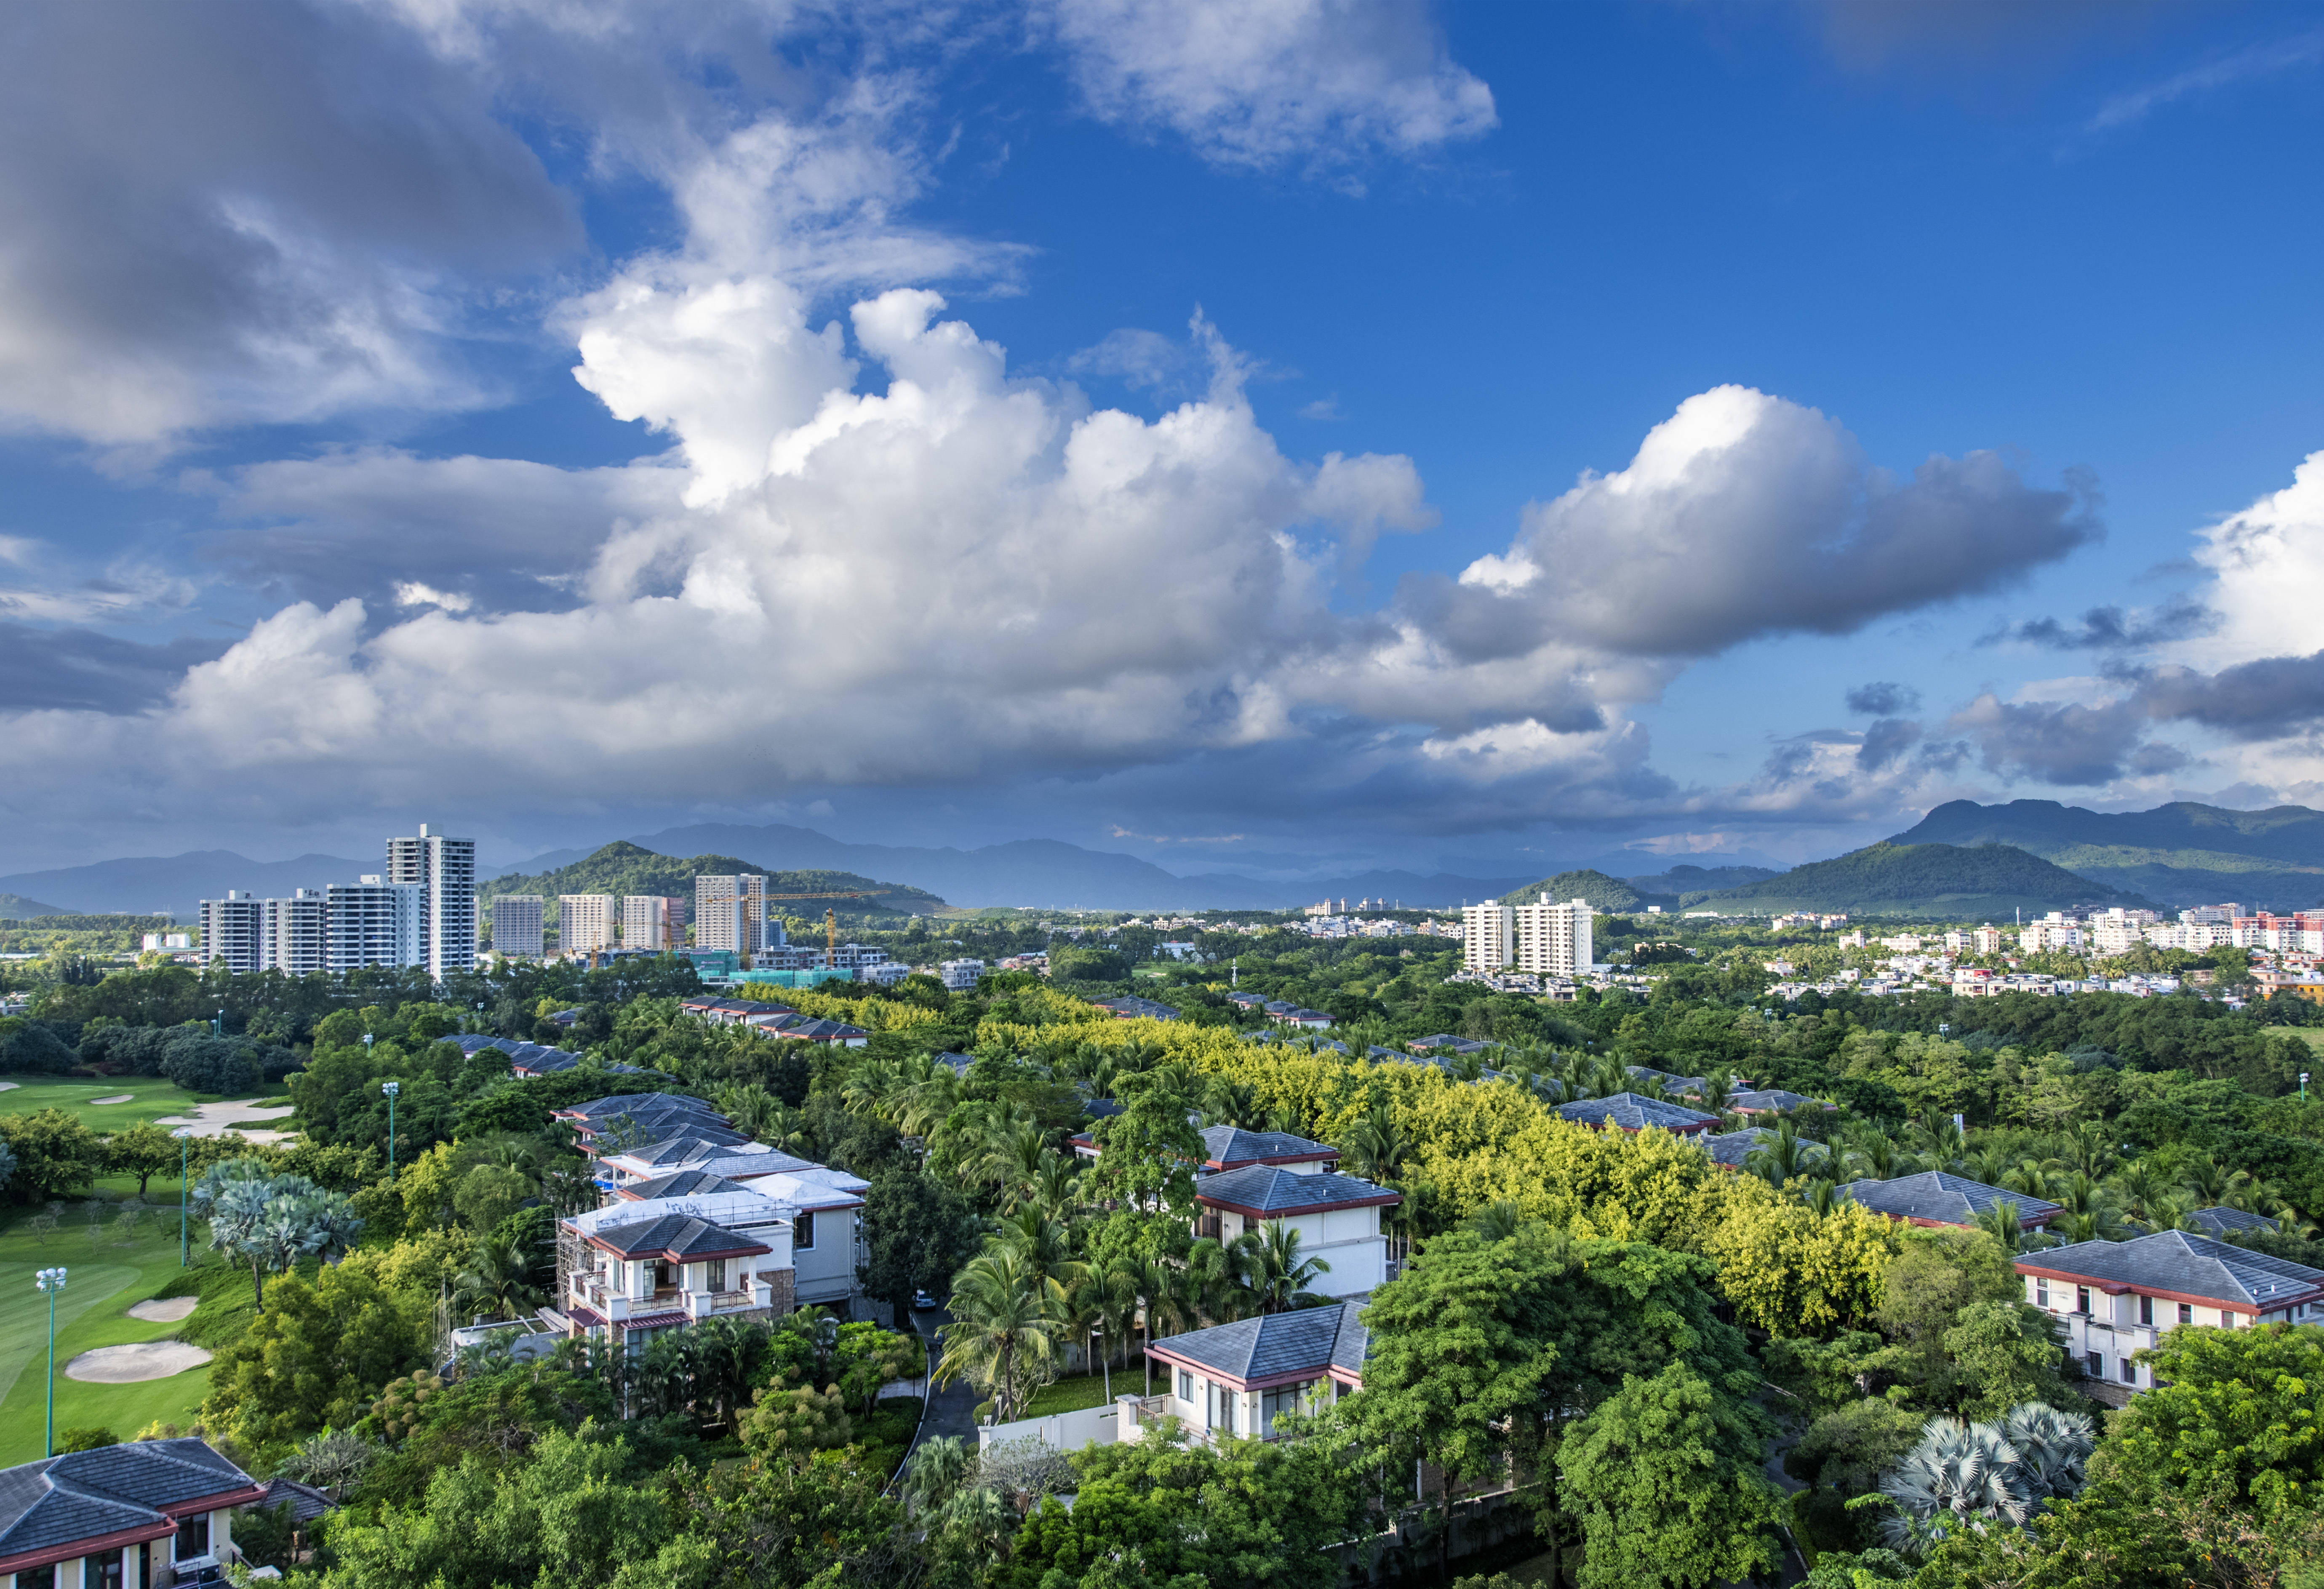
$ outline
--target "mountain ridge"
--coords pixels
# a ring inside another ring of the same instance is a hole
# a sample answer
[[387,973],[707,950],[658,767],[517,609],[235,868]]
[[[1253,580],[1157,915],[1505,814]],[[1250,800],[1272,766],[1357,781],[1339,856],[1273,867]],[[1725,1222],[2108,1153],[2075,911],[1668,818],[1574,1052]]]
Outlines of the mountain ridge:
[[2023,909],[2039,912],[2095,906],[2154,909],[2153,901],[2065,869],[2019,848],[1997,843],[1966,846],[1883,840],[1841,856],[1808,863],[1772,878],[1707,895],[1695,903],[1713,906],[1748,905],[1750,914],[1810,911],[1873,916],[1994,917]]
[[1934,807],[1913,828],[1894,837],[1892,842],[1968,844],[1996,842],[2013,845],[2099,883],[2148,896],[2173,907],[2234,901],[2247,906],[2281,911],[2311,907],[2324,898],[2324,813],[2291,804],[2243,813],[2195,802],[2173,802],[2139,813],[2100,813],[2052,801],[2024,800],[1989,806],[1961,799]]

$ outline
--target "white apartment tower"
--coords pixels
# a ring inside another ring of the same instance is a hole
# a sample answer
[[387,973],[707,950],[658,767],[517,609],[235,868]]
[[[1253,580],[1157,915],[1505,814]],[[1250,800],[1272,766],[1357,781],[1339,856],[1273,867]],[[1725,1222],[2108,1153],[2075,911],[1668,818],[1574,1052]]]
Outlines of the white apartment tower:
[[477,912],[475,840],[437,835],[423,822],[417,836],[389,839],[385,880],[390,884],[420,884],[421,890],[423,961],[438,981],[450,971],[473,969],[475,956]]
[[275,969],[294,977],[327,970],[328,933],[325,897],[319,890],[295,889],[290,898],[262,901],[260,952],[263,968]]
[[622,932],[624,947],[635,951],[663,951],[684,948],[683,900],[672,896],[636,896],[623,897]]
[[1536,904],[1516,905],[1489,903],[1463,908],[1463,967],[1469,971],[1489,972],[1506,969],[1568,978],[1584,973],[1594,961],[1593,909],[1585,898],[1554,904],[1545,895]]
[[423,921],[424,890],[419,883],[387,883],[380,874],[363,875],[355,883],[329,885],[324,891],[327,969],[337,973],[374,967],[403,967],[425,964]]
[[703,875],[696,877],[695,948],[732,951],[740,953],[754,953],[768,945],[765,915],[766,877],[762,875]]
[[544,953],[545,906],[544,896],[502,895],[491,900],[493,949],[501,955],[539,958]]
[[560,896],[559,950],[566,953],[605,950],[614,947],[614,896],[601,894]]
[[212,963],[223,962],[229,972],[250,973],[262,969],[266,904],[246,892],[229,890],[223,900],[201,900],[198,908],[204,959]]

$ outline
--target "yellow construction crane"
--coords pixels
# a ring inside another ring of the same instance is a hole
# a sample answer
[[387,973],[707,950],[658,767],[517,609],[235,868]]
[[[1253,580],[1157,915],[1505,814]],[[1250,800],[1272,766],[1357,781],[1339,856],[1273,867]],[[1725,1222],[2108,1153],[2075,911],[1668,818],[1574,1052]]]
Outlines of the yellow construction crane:
[[[764,894],[756,896],[762,901],[787,901],[847,898],[853,899],[875,899],[880,896],[877,891],[825,891],[807,893]],[[826,906],[827,945],[825,969],[835,969],[835,910]]]

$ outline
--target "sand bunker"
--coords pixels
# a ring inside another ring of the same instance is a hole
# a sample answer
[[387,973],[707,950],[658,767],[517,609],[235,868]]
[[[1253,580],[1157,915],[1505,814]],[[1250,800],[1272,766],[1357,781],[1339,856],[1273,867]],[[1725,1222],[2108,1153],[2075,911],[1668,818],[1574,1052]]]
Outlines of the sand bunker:
[[134,1101],[134,1094],[124,1093],[91,1099],[91,1107],[124,1104]]
[[142,1301],[126,1309],[127,1316],[143,1321],[173,1323],[188,1318],[198,1306],[199,1299],[194,1295]]
[[0,1082],[0,1091],[16,1089],[21,1084],[14,1082]]
[[181,1342],[165,1341],[103,1347],[86,1352],[72,1359],[64,1368],[65,1376],[81,1382],[106,1383],[131,1383],[167,1378],[209,1363],[212,1353]]
[[292,1113],[295,1107],[288,1104],[261,1107],[254,1099],[197,1105],[189,1116],[165,1116],[155,1123],[165,1126],[186,1127],[189,1134],[195,1137],[215,1137],[231,1130],[241,1130],[254,1142],[281,1141],[289,1134],[246,1128],[250,1124],[281,1118]]

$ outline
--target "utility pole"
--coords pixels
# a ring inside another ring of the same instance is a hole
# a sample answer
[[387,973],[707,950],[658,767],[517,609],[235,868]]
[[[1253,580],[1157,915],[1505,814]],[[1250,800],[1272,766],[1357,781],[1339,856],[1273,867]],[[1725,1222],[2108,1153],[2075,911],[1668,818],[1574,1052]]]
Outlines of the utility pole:
[[400,1091],[400,1081],[391,1079],[382,1083],[383,1090],[388,1100],[390,1112],[390,1128],[388,1135],[388,1180],[390,1186],[393,1185],[395,1170],[395,1103]]
[[47,1370],[47,1429],[44,1447],[44,1456],[54,1456],[54,1356],[56,1295],[66,1285],[68,1271],[62,1266],[36,1272],[36,1288],[47,1296],[49,1302]]

